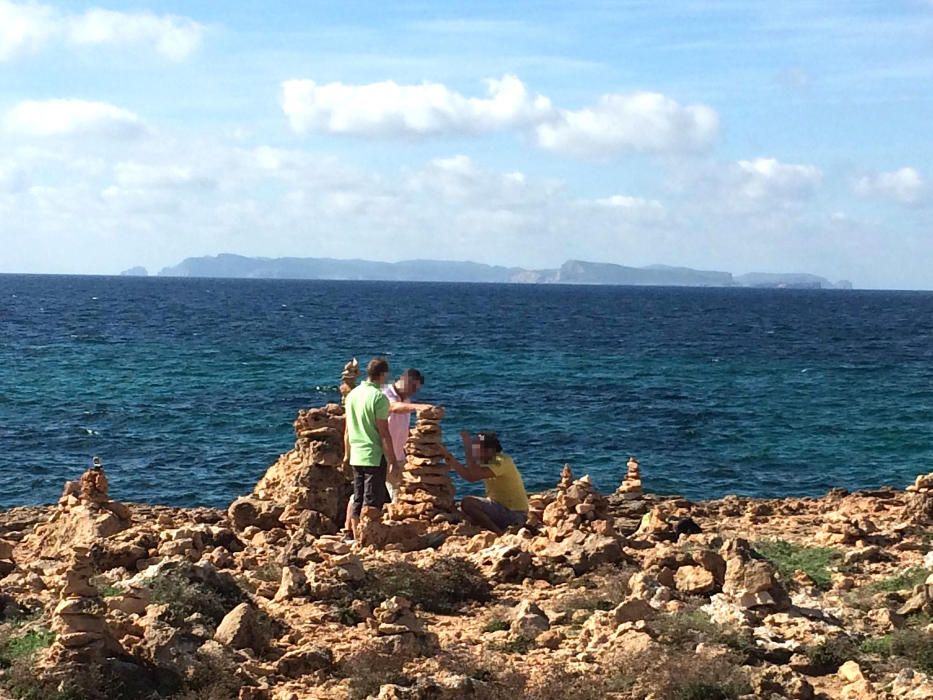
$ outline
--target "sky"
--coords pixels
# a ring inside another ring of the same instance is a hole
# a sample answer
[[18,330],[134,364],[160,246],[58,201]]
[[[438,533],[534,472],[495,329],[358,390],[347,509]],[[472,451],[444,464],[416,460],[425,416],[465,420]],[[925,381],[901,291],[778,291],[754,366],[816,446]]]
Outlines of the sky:
[[765,1],[749,0],[618,0],[614,2],[284,2],[268,0],[148,2],[0,0],[0,272],[113,274],[140,264],[154,273],[187,257],[225,253],[260,256],[465,260],[528,267],[556,267],[569,258],[632,265],[665,264],[734,272],[811,272],[863,288],[933,289],[933,0]]

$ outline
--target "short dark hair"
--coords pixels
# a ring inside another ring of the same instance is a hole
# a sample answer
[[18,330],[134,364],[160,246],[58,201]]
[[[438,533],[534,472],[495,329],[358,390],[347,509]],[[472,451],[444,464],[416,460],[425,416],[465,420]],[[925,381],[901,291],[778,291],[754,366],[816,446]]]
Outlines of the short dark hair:
[[371,380],[375,379],[389,372],[389,364],[387,359],[383,357],[375,357],[367,364],[367,378]]
[[424,384],[424,377],[422,373],[418,370],[413,368],[407,368],[402,374],[402,376],[410,380],[418,382],[422,387]]
[[495,431],[481,431],[477,433],[477,440],[481,447],[493,449],[497,453],[502,452],[502,446]]

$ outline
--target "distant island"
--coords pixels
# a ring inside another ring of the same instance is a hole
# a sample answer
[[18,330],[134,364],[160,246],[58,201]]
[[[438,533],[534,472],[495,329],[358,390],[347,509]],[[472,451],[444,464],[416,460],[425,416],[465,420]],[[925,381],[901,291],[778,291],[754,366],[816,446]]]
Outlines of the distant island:
[[120,272],[121,276],[148,276],[148,272],[146,268],[141,266],[137,266]]
[[[835,283],[816,275],[804,273],[752,273],[737,276],[729,272],[694,270],[690,268],[659,265],[637,267],[572,260],[555,269],[530,269],[487,265],[473,262],[414,260],[392,263],[350,259],[284,257],[280,258],[248,257],[231,254],[188,258],[177,265],[162,269],[158,276],[226,278],[449,282],[540,284],[616,285],[657,286],[790,288],[803,289],[852,289],[852,284],[845,280]],[[122,274],[145,274],[145,268],[133,268]]]

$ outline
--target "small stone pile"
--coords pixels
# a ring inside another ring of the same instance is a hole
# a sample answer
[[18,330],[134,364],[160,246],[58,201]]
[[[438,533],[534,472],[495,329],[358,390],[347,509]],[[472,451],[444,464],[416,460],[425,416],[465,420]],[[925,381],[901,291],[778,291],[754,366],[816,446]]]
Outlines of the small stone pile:
[[63,576],[64,582],[60,595],[60,600],[54,610],[52,618],[52,629],[57,635],[50,655],[60,660],[79,661],[88,661],[100,658],[107,652],[116,650],[116,644],[107,627],[106,620],[106,608],[97,590],[91,583],[91,579],[95,574],[89,548],[76,546]]
[[632,455],[627,462],[627,473],[622,483],[617,490],[617,493],[630,497],[640,496],[642,493],[642,485],[639,462]]
[[913,484],[907,486],[908,498],[905,514],[912,523],[923,526],[933,524],[933,473],[918,476]]
[[358,360],[355,357],[344,366],[341,376],[341,383],[339,389],[341,396],[341,404],[345,403],[347,395],[356,387],[360,372]]
[[444,415],[444,409],[440,407],[432,407],[418,411],[416,423],[406,444],[407,461],[403,473],[396,500],[390,507],[390,514],[397,519],[417,518],[430,521],[438,516],[447,516],[454,512],[454,486],[449,474],[449,469],[443,457],[444,452],[442,432],[440,423]]
[[583,527],[603,532],[608,524],[611,529],[611,523],[608,514],[608,500],[596,491],[588,475],[574,481],[570,465],[565,465],[557,489],[556,494],[553,498],[535,499],[529,519],[534,522],[540,522],[556,537],[564,536],[573,530]]
[[411,603],[408,599],[401,596],[393,596],[380,604],[373,612],[372,624],[377,634],[381,636],[386,636],[410,633],[419,634],[423,632],[423,625],[413,612]]
[[279,457],[257,484],[252,494],[233,501],[227,512],[237,531],[253,525],[267,531],[284,525],[302,528],[315,535],[336,532],[343,521],[345,507],[350,495],[351,474],[343,465],[343,437],[344,417],[343,408],[336,403],[325,406],[301,410],[293,424],[296,437],[295,448]]

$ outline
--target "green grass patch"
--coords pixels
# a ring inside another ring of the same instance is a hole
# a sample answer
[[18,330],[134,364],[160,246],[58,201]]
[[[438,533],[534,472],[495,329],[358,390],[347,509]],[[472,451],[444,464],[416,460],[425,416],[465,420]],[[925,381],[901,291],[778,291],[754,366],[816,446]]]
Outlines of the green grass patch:
[[524,637],[518,637],[514,639],[501,643],[488,644],[488,648],[493,651],[497,651],[512,654],[525,654],[537,645],[535,641]]
[[919,629],[908,629],[896,630],[888,635],[864,640],[859,646],[859,650],[866,654],[874,654],[887,658],[904,658],[910,667],[928,674],[933,672],[933,634]]
[[429,612],[448,614],[457,612],[469,601],[486,602],[491,598],[491,588],[488,580],[473,563],[461,558],[454,557],[435,560],[428,566],[421,567],[404,561],[381,563],[367,568],[365,581],[352,592],[353,596],[365,600],[374,608],[392,596],[402,596]]
[[912,567],[907,569],[895,576],[879,580],[871,583],[866,586],[867,590],[874,593],[879,592],[896,592],[904,590],[911,590],[916,586],[924,583],[930,572],[926,569],[922,567]]
[[483,628],[483,632],[489,633],[502,631],[506,631],[510,629],[510,623],[505,620],[497,618],[495,618],[488,621]]
[[831,586],[831,568],[841,560],[841,554],[838,550],[827,547],[809,547],[781,540],[762,540],[754,543],[754,549],[773,564],[784,580],[791,581],[796,570],[800,570],[806,573],[814,582],[819,589],[826,590]]
[[17,660],[31,657],[41,650],[51,645],[55,638],[55,634],[44,628],[40,628],[28,632],[20,636],[8,638],[0,647],[0,668],[8,668]]

